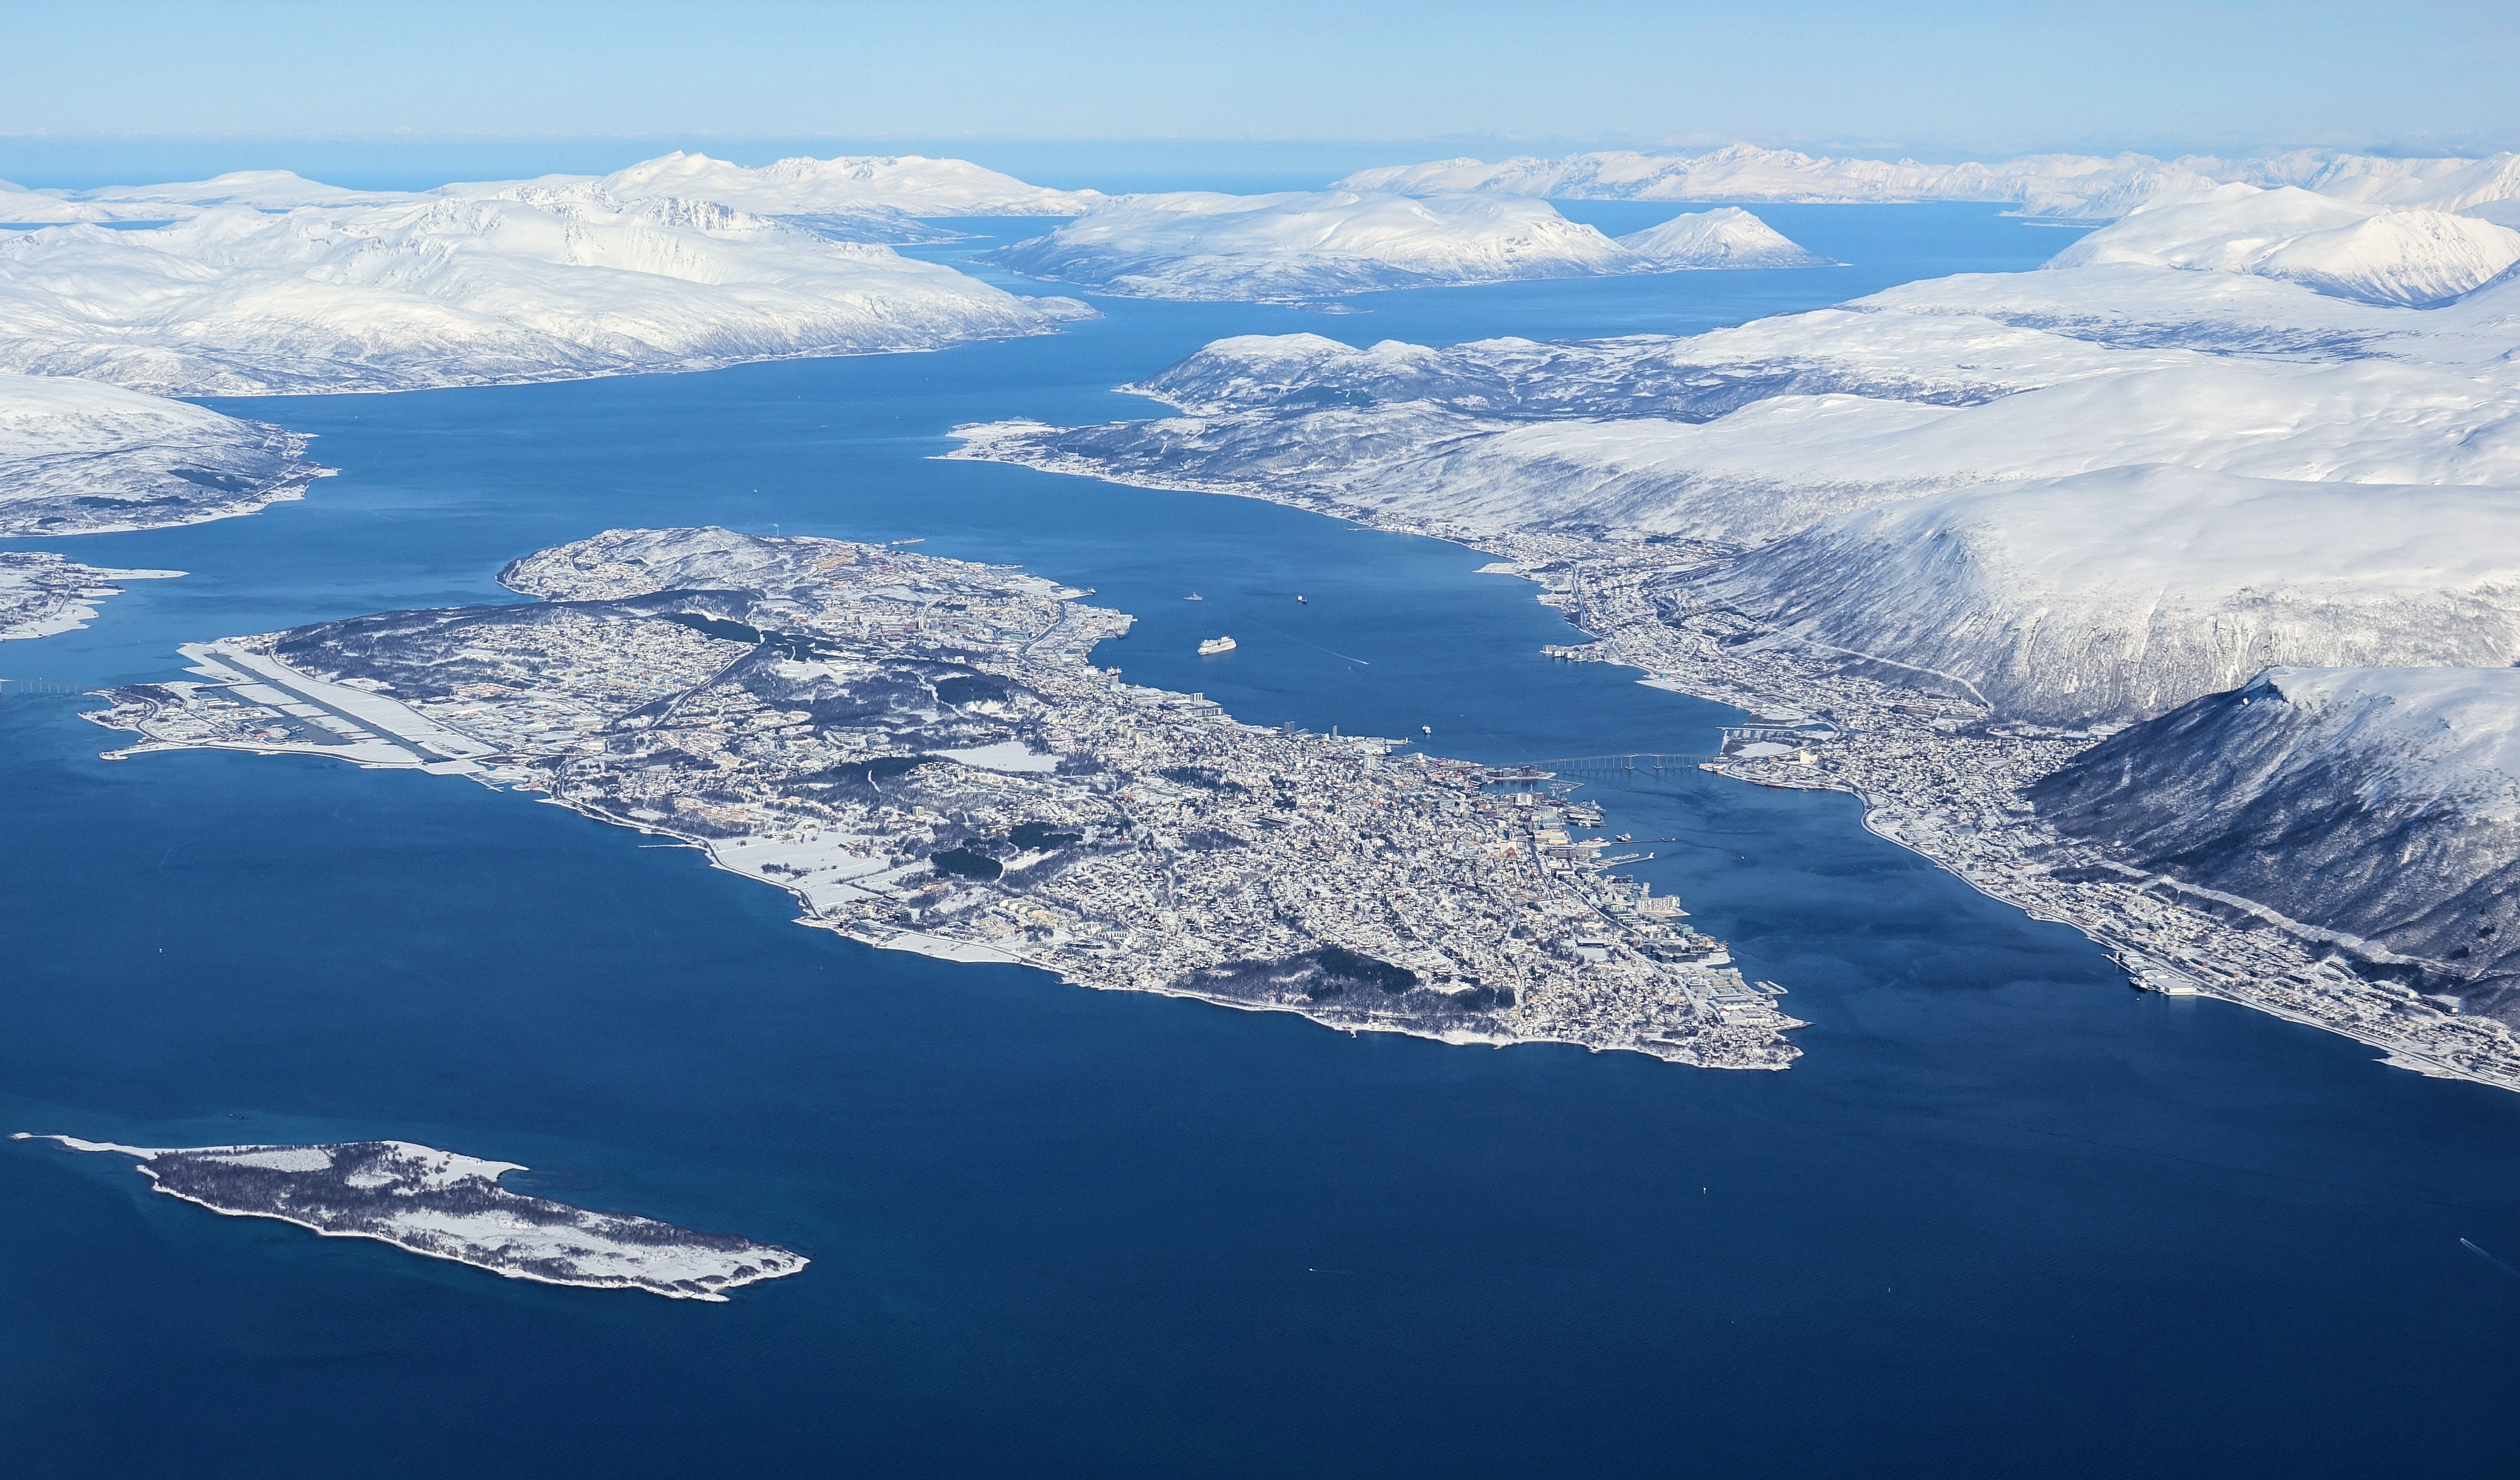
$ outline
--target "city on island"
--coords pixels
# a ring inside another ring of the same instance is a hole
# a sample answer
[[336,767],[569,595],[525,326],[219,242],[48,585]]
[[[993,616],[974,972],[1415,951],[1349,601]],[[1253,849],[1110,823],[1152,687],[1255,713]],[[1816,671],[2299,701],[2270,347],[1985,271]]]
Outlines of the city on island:
[[1602,818],[1550,774],[1397,753],[1401,741],[1243,725],[1206,697],[1130,686],[1089,657],[1133,620],[1024,571],[851,542],[698,529],[612,531],[518,560],[499,578],[534,603],[401,611],[185,647],[200,681],[117,688],[91,720],[145,737],[111,758],[194,746],[332,756],[364,766],[416,768],[534,792],[594,818],[701,846],[717,866],[788,890],[810,923],[873,945],[959,961],[1030,964],[1080,985],[1159,993],[1462,1044],[1559,1042],[1710,1067],[1782,1069],[1797,1056],[1777,984],[1745,980],[1723,942],[1693,929],[1676,901],[1612,871],[1640,859],[1594,835]]

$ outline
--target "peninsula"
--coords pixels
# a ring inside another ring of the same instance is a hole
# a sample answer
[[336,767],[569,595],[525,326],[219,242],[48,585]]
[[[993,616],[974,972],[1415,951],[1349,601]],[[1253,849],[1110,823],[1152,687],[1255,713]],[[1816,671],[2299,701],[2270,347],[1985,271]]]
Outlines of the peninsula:
[[97,616],[95,603],[121,594],[120,581],[176,577],[183,572],[148,569],[116,569],[86,565],[47,552],[0,552],[0,641],[41,638],[82,628]]
[[160,1191],[228,1215],[274,1218],[331,1236],[367,1237],[516,1278],[562,1285],[638,1289],[671,1298],[723,1302],[732,1288],[799,1272],[810,1261],[791,1251],[730,1234],[701,1233],[636,1215],[599,1213],[504,1189],[499,1178],[524,1168],[392,1140],[321,1144],[152,1148],[20,1132],[12,1140],[52,1140],[74,1151],[130,1154]]
[[1760,785],[1855,791],[1872,830],[2038,918],[2066,921],[2113,951],[2139,987],[2225,999],[2378,1044],[2399,1066],[2520,1088],[2520,903],[2502,883],[2514,870],[2520,692],[2498,680],[2520,655],[2520,455],[2517,451],[2520,234],[2481,218],[2231,183],[2090,234],[2035,272],[1962,275],[1692,336],[1355,347],[1314,335],[1229,337],[1132,386],[1177,415],[1066,428],[1018,422],[960,427],[961,456],[1142,485],[1264,499],[1488,552],[1595,641],[1550,645],[1552,655],[1639,668],[1642,682],[1737,705],[1761,717],[1716,766]]

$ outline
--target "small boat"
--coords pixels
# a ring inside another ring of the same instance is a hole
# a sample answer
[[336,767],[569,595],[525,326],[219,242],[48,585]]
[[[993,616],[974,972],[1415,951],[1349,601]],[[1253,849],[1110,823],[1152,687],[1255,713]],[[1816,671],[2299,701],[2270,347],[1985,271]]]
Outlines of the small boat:
[[1195,593],[1185,596],[1184,600],[1192,602],[1198,602],[1203,601],[1203,597]]
[[1303,605],[1308,604],[1306,597],[1299,595],[1295,599],[1298,605]]
[[1197,651],[1200,656],[1212,655],[1233,650],[1238,646],[1231,636],[1221,636],[1214,639],[1202,641],[1198,646]]

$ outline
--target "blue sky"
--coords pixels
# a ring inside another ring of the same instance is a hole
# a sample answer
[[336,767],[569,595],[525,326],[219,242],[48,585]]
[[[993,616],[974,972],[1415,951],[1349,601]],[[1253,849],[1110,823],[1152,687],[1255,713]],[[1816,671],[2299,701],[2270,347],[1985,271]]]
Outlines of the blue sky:
[[2049,149],[2235,150],[2303,143],[2456,153],[2520,144],[2520,5],[1843,5],[1372,3],[1202,5],[805,4],[17,4],[0,21],[0,162],[72,158],[96,141],[325,141],[480,151],[514,140],[560,159],[573,140],[609,159],[610,140],[775,153],[768,144],[1020,154],[1025,146],[1086,142],[1132,146],[1148,161],[1194,141],[1235,141],[1256,169],[1473,153],[1748,140],[1944,158]]

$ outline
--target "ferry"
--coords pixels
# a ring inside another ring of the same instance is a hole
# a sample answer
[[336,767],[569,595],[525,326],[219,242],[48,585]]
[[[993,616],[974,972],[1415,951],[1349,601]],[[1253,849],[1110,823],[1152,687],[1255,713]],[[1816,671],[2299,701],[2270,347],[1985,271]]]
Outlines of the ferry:
[[1231,636],[1221,636],[1214,639],[1203,641],[1198,645],[1197,651],[1200,656],[1212,655],[1233,650],[1238,646]]

